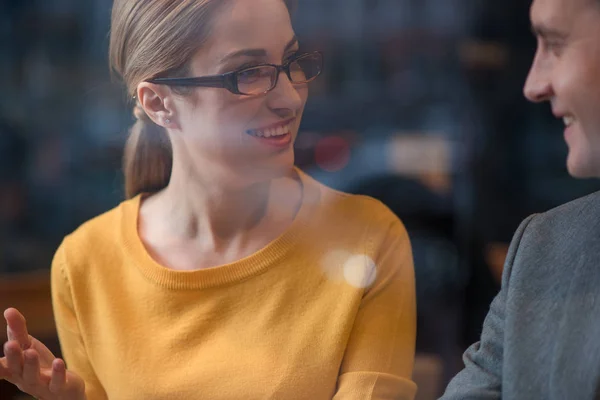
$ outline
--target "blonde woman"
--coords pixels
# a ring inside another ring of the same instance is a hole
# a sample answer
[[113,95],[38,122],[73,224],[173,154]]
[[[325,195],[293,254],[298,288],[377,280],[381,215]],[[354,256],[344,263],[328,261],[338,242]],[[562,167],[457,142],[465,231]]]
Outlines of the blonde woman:
[[281,0],[117,0],[113,6],[110,54],[113,69],[122,76],[131,97],[136,99],[135,122],[125,152],[126,200],[116,208],[88,222],[63,240],[52,264],[53,305],[65,364],[27,333],[24,318],[14,309],[5,311],[10,341],[4,345],[6,357],[1,359],[0,376],[41,399],[412,399],[417,388],[411,381],[415,340],[415,302],[413,266],[409,238],[401,222],[377,200],[340,193],[321,185],[294,167],[293,147],[308,94],[307,84],[321,73],[322,57],[320,53],[301,53],[291,25],[288,3]]

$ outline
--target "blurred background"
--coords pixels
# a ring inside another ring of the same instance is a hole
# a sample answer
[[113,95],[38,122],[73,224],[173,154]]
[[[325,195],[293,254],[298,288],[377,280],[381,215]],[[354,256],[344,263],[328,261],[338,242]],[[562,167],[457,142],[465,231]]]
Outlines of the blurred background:
[[[294,19],[297,34],[304,48],[322,50],[327,58],[324,75],[314,83],[297,144],[297,164],[320,181],[340,190],[370,195],[383,201],[405,222],[413,241],[418,297],[418,353],[415,379],[420,385],[419,399],[435,398],[462,365],[461,354],[479,335],[482,321],[497,290],[507,246],[520,221],[531,213],[539,212],[600,189],[600,181],[570,179],[565,168],[567,149],[562,138],[562,122],[554,120],[547,105],[529,105],[522,96],[522,88],[536,45],[530,32],[528,16],[529,0],[300,0]],[[124,197],[120,164],[128,127],[134,122],[121,85],[110,78],[107,59],[110,0],[0,0],[0,189],[0,308],[17,305],[28,317],[32,334],[46,341],[58,353],[49,294],[49,265],[60,240],[83,222],[117,205]],[[0,383],[0,399],[27,398],[5,383]]]

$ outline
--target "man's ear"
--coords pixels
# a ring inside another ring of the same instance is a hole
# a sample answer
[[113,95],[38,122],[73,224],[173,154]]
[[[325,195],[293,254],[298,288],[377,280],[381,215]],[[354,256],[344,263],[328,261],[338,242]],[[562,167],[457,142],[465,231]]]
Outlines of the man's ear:
[[139,104],[154,123],[165,128],[172,127],[172,123],[174,122],[174,111],[172,108],[172,103],[170,100],[171,92],[169,88],[162,85],[146,82],[141,82],[137,88],[137,97]]

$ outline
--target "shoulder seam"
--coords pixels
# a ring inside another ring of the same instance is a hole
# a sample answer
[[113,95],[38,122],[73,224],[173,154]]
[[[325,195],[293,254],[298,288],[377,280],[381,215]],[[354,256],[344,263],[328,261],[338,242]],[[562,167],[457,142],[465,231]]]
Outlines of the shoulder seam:
[[515,233],[511,247],[513,247],[507,256],[507,257],[503,274],[502,283],[503,286],[508,286],[512,272],[514,262],[520,249],[521,243],[526,231],[533,219],[541,214],[532,214],[523,221]]

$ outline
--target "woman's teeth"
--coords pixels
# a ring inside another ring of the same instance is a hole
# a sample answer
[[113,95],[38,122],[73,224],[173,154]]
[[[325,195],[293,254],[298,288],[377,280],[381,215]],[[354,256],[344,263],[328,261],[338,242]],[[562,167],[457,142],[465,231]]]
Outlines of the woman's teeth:
[[285,125],[287,126],[281,126],[277,128],[274,128],[262,130],[249,130],[248,133],[253,136],[260,137],[265,137],[265,138],[281,136],[288,134],[290,131],[290,125]]

